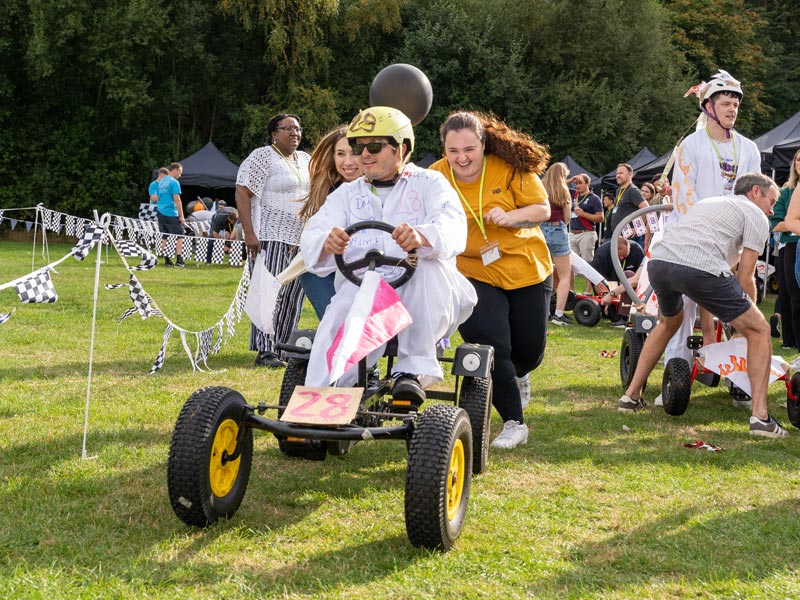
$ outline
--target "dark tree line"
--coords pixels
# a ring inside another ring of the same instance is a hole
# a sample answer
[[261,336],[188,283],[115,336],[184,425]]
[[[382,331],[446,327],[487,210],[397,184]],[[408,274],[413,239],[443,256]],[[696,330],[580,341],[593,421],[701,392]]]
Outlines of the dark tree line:
[[429,116],[417,129],[417,157],[440,152],[437,127],[448,112],[459,107],[489,110],[550,146],[554,159],[569,154],[587,168],[601,174],[645,145],[658,154],[668,150],[696,117],[696,101],[682,95],[691,86],[723,67],[744,82],[745,96],[738,129],[754,137],[798,111],[800,68],[799,3],[774,0],[587,0],[578,3],[556,0],[224,0],[214,2],[142,0],[55,3],[7,0],[0,7],[0,206],[30,206],[38,203],[84,216],[94,208],[128,215],[144,197],[151,169],[192,153],[210,140],[235,161],[263,142],[266,122],[277,111],[301,114],[309,148],[321,134],[368,104],[368,85],[381,67],[397,62],[410,62],[425,71],[434,86],[434,106]]

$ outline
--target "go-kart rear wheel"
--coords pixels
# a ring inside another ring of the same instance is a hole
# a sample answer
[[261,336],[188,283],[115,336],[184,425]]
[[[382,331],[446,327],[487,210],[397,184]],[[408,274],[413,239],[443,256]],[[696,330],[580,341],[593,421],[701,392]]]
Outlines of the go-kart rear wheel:
[[628,327],[624,332],[620,352],[620,366],[619,364],[621,382],[623,388],[627,388],[630,384],[636,369],[638,362],[644,344],[645,334],[637,333],[634,328]]
[[466,411],[470,419],[472,433],[473,453],[472,474],[480,474],[485,470],[488,463],[492,390],[492,383],[491,378],[463,377],[459,397],[458,406]]
[[[283,376],[279,398],[278,418],[280,419],[294,391],[295,387],[304,385],[308,364],[308,360],[297,358],[289,358]],[[327,452],[325,446],[319,440],[288,440],[284,436],[276,435],[280,451],[286,456],[303,458],[318,461],[325,460]]]
[[666,413],[675,416],[683,415],[687,409],[690,397],[692,381],[691,378],[691,370],[689,364],[685,359],[679,358],[672,358],[667,363],[664,370],[662,382],[662,396],[663,406]]
[[472,437],[469,419],[465,411],[451,405],[438,404],[430,407],[418,415],[413,433],[410,440],[405,495],[405,519],[408,538],[413,545],[433,549],[450,550],[461,531],[466,515],[472,475]]
[[590,327],[597,325],[602,317],[602,310],[595,300],[587,298],[582,298],[576,302],[573,312],[575,319],[579,324]]
[[791,378],[790,382],[791,390],[791,394],[787,394],[787,411],[789,420],[793,426],[800,428],[800,372],[796,372]]
[[[207,387],[194,392],[185,403],[179,415],[171,438],[168,462],[167,480],[170,503],[177,516],[188,525],[203,527],[232,516],[241,504],[247,488],[253,453],[253,437],[251,428],[240,429],[246,410],[244,398],[236,391],[223,387]],[[238,448],[239,456],[234,460],[228,459]]]

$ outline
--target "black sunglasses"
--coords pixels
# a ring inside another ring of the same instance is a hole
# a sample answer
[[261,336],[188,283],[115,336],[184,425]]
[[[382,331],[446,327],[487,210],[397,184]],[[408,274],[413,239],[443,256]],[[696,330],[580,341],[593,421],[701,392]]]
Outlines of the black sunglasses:
[[384,146],[391,146],[393,149],[398,147],[386,141],[377,141],[361,144],[350,139],[349,144],[354,154],[358,156],[362,154],[365,147],[369,152],[371,154],[377,154],[381,152]]

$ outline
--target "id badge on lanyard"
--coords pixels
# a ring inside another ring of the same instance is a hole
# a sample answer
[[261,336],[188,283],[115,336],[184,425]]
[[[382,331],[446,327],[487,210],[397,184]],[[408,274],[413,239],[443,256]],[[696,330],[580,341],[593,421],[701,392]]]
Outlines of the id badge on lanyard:
[[499,243],[495,241],[488,243],[480,249],[481,258],[484,266],[486,266],[496,261],[502,257],[499,248]]

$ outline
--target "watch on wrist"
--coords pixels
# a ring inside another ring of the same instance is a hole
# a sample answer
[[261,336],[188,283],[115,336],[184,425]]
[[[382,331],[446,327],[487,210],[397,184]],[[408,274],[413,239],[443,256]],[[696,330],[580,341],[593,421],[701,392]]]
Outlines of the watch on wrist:
[[612,290],[608,292],[611,297],[617,297],[618,294],[617,293],[615,290]]

